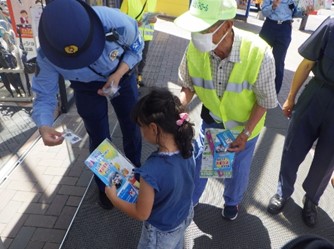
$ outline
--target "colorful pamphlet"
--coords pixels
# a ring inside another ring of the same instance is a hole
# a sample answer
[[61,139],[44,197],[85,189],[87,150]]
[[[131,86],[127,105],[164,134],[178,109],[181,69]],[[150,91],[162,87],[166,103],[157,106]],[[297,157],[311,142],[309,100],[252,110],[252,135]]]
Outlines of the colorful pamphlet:
[[234,159],[235,153],[227,151],[230,143],[235,139],[235,135],[229,130],[228,130],[210,128],[205,130],[204,149],[202,159],[202,165],[200,175],[201,178],[207,178],[211,177],[216,178],[232,178],[233,166]]
[[117,193],[118,197],[122,199],[131,203],[135,203],[138,197],[139,183],[136,179],[133,171],[134,167],[132,163],[124,156],[120,153],[118,149],[107,139],[105,139],[89,156],[85,161],[86,166],[96,175],[108,186],[115,185],[117,189]]

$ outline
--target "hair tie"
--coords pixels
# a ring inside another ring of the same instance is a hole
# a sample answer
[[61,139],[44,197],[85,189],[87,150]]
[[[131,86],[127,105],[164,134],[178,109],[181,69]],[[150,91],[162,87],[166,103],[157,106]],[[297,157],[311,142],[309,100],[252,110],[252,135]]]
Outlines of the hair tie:
[[189,114],[187,113],[181,113],[179,114],[180,120],[179,118],[176,122],[176,124],[179,126],[183,125],[184,121],[189,121]]

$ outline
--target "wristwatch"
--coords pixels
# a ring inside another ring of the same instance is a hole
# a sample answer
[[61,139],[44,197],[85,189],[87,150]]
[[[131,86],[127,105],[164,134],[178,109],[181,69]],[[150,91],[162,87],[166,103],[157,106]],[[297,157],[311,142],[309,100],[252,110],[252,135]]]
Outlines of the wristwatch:
[[243,129],[242,133],[246,135],[248,139],[251,135],[251,132],[249,130],[245,129]]

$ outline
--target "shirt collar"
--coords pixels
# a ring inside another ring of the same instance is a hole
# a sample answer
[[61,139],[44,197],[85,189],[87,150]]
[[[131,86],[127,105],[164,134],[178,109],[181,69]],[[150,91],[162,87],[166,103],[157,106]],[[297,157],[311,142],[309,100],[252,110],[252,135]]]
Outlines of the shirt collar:
[[[240,62],[240,49],[242,38],[238,29],[234,27],[233,29],[234,35],[234,40],[233,42],[231,51],[229,55],[226,59],[231,62],[235,63]],[[210,55],[215,59],[217,59],[222,60],[212,51],[210,51]]]

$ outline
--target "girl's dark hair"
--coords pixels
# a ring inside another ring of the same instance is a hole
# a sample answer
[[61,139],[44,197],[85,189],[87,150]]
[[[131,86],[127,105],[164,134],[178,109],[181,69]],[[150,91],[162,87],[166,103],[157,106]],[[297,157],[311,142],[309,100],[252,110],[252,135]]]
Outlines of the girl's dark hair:
[[189,122],[189,120],[185,120],[181,125],[177,125],[176,121],[180,119],[180,113],[184,113],[185,110],[180,101],[178,97],[174,96],[169,90],[161,88],[163,89],[155,89],[145,96],[141,98],[135,106],[131,114],[132,118],[139,126],[144,125],[148,125],[153,122],[157,124],[158,128],[163,130],[165,132],[173,135],[178,148],[183,158],[187,158],[191,156],[193,151],[192,140],[194,136],[194,130],[193,128],[194,124]]

